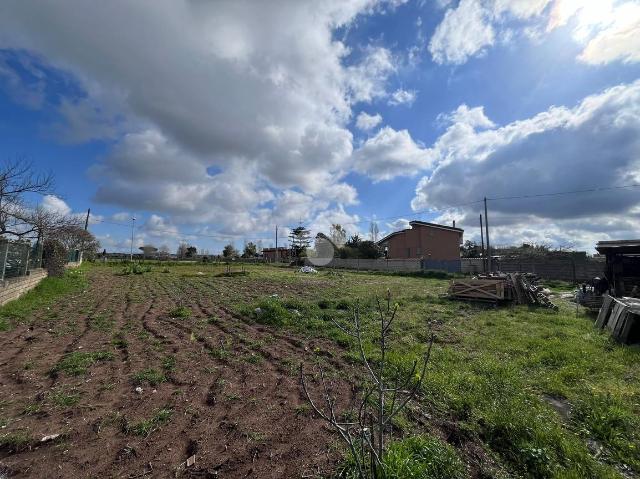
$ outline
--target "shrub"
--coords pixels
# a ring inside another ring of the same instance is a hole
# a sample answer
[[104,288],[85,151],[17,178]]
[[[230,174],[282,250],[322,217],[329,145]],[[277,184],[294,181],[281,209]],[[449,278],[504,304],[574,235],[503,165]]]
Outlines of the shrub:
[[292,314],[277,298],[268,298],[261,301],[258,305],[257,311],[253,311],[253,316],[256,320],[258,322],[262,324],[275,325],[281,326],[286,324],[291,321]]
[[49,239],[44,241],[43,250],[43,263],[48,272],[48,275],[54,277],[61,277],[64,275],[67,256],[67,252],[63,244],[57,240]]
[[179,306],[170,311],[169,314],[172,318],[189,318],[191,315],[191,310],[188,308],[184,306]]

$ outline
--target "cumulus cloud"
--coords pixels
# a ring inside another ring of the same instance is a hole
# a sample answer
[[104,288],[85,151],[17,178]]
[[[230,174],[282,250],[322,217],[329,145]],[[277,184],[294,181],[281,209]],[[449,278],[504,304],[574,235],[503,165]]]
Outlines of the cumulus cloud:
[[394,106],[404,104],[411,105],[415,101],[417,94],[415,91],[411,90],[398,89],[391,94],[389,99],[388,104]]
[[407,130],[397,131],[387,126],[383,128],[374,136],[366,140],[354,153],[354,164],[356,169],[377,181],[387,180],[397,176],[413,176],[429,167],[432,159],[429,151],[414,141]]
[[461,64],[466,62],[469,57],[481,54],[486,48],[494,43],[495,33],[492,25],[488,20],[488,12],[479,0],[462,0],[457,7],[448,9],[442,21],[437,27],[431,39],[428,47],[434,61],[440,64]]
[[70,206],[62,199],[54,195],[45,195],[42,200],[40,206],[47,211],[65,216],[71,214],[72,210]]
[[207,2],[141,1],[134,6],[122,0],[94,5],[76,0],[63,0],[54,6],[32,1],[9,1],[0,8],[0,48],[24,52],[69,76],[68,81],[84,91],[77,97],[63,98],[58,106],[61,122],[52,129],[63,141],[78,142],[111,138],[115,146],[90,173],[98,184],[97,200],[135,210],[148,209],[171,215],[183,215],[186,221],[220,221],[222,225],[240,232],[256,226],[255,216],[273,199],[273,191],[295,187],[321,201],[334,194],[334,203],[353,204],[358,198],[354,188],[341,180],[351,166],[354,139],[348,128],[354,105],[387,97],[386,80],[395,70],[395,60],[390,50],[377,46],[364,47],[355,61],[346,61],[353,53],[332,34],[358,17],[396,8],[403,2],[377,2],[373,0],[310,2],[286,1],[267,2]]
[[[604,188],[637,183],[640,175],[640,80],[630,84],[620,85],[586,98],[573,108],[553,107],[530,118],[501,126],[490,126],[489,120],[465,107],[450,115],[452,123],[429,151],[436,166],[430,174],[419,181],[412,204],[414,210],[429,208],[439,210],[455,205],[470,203],[483,198],[515,197],[586,189],[594,186]],[[592,238],[598,229],[591,229],[594,224],[606,231],[616,231],[605,226],[612,216],[624,213],[637,217],[640,202],[634,189],[617,189],[582,194],[490,201],[490,219],[493,227],[502,228],[503,238],[513,238],[525,231],[537,238],[542,234],[558,236],[553,240],[558,243],[566,232],[565,227],[571,225],[572,236],[579,230],[591,231],[584,237]],[[461,224],[476,226],[480,204],[455,209]],[[469,116],[477,118],[468,122]]]
[[469,58],[482,55],[500,38],[503,43],[509,43],[519,27],[526,38],[539,39],[544,33],[566,25],[572,20],[573,39],[584,47],[577,60],[590,64],[599,65],[617,61],[632,63],[640,61],[640,4],[630,1],[617,2],[610,0],[461,0],[457,7],[450,7],[446,12],[443,19],[436,29],[429,44],[429,50],[435,63],[457,65],[465,63]]
[[590,38],[579,58],[583,62],[590,64],[604,64],[619,60],[624,63],[640,62],[640,4],[628,2],[616,8],[613,13],[611,21],[600,31]]
[[387,223],[387,226],[392,232],[406,229],[410,228],[410,224],[409,224],[411,220],[403,218],[400,218],[393,221],[394,222]]
[[379,125],[382,121],[382,116],[379,114],[371,115],[363,111],[364,112],[360,112],[356,119],[356,127],[363,131],[368,131],[374,128]]

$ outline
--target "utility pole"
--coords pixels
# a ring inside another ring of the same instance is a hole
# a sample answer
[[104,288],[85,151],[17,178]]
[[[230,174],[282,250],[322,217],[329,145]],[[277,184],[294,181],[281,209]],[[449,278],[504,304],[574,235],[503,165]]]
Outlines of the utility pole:
[[492,269],[491,253],[489,235],[489,227],[487,207],[487,199],[485,196],[484,200],[485,220],[485,227],[486,231],[485,234],[486,240],[487,260],[488,272],[491,273]]
[[133,259],[133,249],[134,237],[135,219],[136,221],[135,217],[132,217],[132,222],[131,237],[130,256],[130,260],[132,263]]
[[278,225],[276,225],[275,232],[275,263],[279,262],[278,261]]
[[484,241],[483,224],[483,218],[481,213],[480,215],[480,223],[481,243],[481,255],[483,267],[483,271],[486,272],[485,255]]
[[[82,264],[84,248],[85,244],[83,239],[82,246],[82,250],[79,252],[77,260],[78,261]],[[90,208],[88,208],[88,209],[85,221],[84,230],[87,231],[88,229],[89,220],[90,214]]]

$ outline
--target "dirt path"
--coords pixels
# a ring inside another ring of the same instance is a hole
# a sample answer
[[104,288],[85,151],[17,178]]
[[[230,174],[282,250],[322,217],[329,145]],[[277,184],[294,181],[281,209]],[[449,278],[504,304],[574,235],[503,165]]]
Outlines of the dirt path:
[[[227,278],[191,282],[172,274],[155,273],[120,277],[109,270],[91,270],[89,290],[64,298],[55,307],[34,313],[32,320],[0,335],[0,437],[6,437],[0,453],[0,471],[14,477],[214,477],[245,478],[318,477],[331,471],[337,459],[336,438],[311,416],[299,389],[297,368],[302,360],[309,370],[315,361],[313,349],[334,350],[333,358],[322,358],[338,378],[348,366],[339,361],[340,353],[334,344],[296,337],[234,317],[225,304],[225,291],[251,296],[276,292],[274,288],[261,292],[240,283],[231,285]],[[98,359],[87,367],[86,374],[70,375],[63,369],[52,373],[54,366],[70,355],[99,353],[110,352],[114,357]],[[354,393],[350,384],[342,379],[334,380],[342,408],[352,401]],[[141,382],[142,393],[137,393],[133,376],[145,371],[157,383]],[[169,312],[180,304],[192,311],[190,318],[171,318]],[[63,434],[56,439],[42,444],[40,439],[49,434]],[[195,453],[196,463],[187,468],[184,461]],[[16,439],[9,445],[6,438]]]

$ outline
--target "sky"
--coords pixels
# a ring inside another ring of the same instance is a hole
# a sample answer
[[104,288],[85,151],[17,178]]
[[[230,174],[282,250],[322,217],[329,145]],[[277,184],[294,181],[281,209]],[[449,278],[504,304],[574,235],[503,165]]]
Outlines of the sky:
[[240,249],[247,240],[273,247],[276,224],[282,245],[288,229],[303,224],[314,233],[328,231],[332,223],[342,224],[349,233],[368,237],[371,222],[376,221],[381,235],[403,228],[416,218],[465,228],[464,238],[479,241],[479,216],[486,196],[493,245],[532,243],[591,251],[598,240],[640,238],[640,3],[636,0],[348,0],[300,1],[113,0],[108,2],[5,0],[0,5],[0,159],[32,162],[37,170],[54,172],[56,182],[54,193],[29,200],[62,213],[82,214],[91,207],[91,229],[108,251],[129,251],[134,223],[134,248],[148,243],[174,250],[182,240],[215,254],[230,242]]

